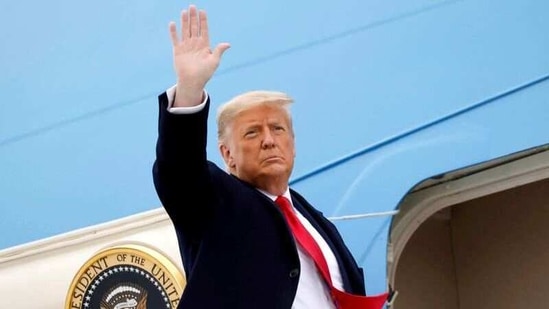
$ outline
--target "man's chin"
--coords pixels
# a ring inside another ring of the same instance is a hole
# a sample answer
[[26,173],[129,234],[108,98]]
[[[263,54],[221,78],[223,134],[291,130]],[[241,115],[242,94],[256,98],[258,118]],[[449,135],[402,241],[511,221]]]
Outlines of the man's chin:
[[269,164],[262,169],[263,174],[267,175],[271,177],[277,177],[286,175],[288,173],[287,168],[284,164],[276,164],[272,163],[274,164]]

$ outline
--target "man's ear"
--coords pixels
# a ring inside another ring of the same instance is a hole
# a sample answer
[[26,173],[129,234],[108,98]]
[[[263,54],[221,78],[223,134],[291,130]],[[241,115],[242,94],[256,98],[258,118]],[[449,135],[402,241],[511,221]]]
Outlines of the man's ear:
[[220,143],[219,145],[219,149],[224,161],[226,165],[230,168],[234,167],[234,162],[229,147],[224,144]]

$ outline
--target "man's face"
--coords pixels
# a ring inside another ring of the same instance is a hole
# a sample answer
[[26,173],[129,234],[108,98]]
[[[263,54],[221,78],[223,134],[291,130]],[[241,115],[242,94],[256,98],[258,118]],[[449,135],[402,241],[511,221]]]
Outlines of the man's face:
[[221,153],[232,174],[260,188],[264,188],[266,184],[273,182],[287,182],[293,168],[295,154],[294,135],[286,111],[280,106],[258,106],[242,112],[236,116],[230,125],[229,132],[225,140],[220,146]]

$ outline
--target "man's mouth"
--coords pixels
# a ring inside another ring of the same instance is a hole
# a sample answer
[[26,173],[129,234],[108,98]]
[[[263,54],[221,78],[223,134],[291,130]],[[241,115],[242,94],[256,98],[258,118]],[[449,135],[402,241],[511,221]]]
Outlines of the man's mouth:
[[270,157],[266,157],[263,161],[268,162],[278,161],[282,160],[282,158],[278,156],[268,156]]

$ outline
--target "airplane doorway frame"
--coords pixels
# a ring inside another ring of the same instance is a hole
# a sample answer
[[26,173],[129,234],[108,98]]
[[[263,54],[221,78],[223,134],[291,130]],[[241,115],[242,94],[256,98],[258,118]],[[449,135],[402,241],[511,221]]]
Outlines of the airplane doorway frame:
[[389,286],[394,286],[398,263],[405,246],[417,229],[429,218],[440,210],[477,198],[549,178],[549,145],[544,145],[487,162],[448,173],[442,176],[426,180],[417,185],[403,199],[399,206],[399,213],[393,217],[389,237],[387,260],[388,278]]

